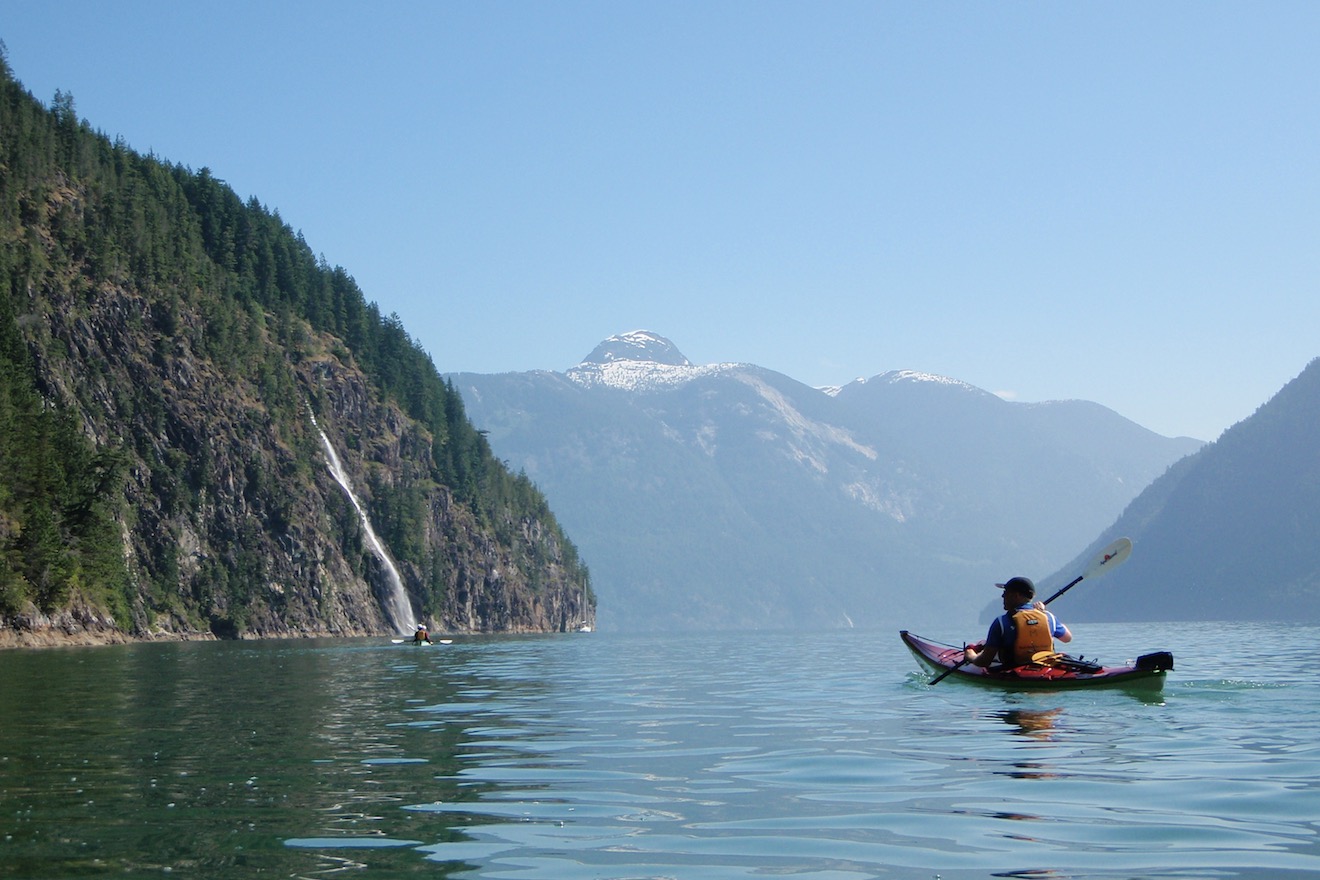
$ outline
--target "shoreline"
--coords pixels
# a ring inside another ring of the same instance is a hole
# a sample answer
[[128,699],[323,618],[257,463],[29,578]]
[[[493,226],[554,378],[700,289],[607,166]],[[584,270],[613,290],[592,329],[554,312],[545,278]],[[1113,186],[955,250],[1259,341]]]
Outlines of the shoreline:
[[58,627],[18,628],[11,625],[0,625],[0,651],[11,650],[76,647],[97,647],[113,645],[162,641],[184,641],[217,640],[211,633],[172,633],[164,631],[143,636],[137,636],[117,630],[81,630],[69,631]]
[[[78,599],[69,607],[53,614],[44,614],[31,606],[15,616],[0,616],[0,650],[14,650],[77,647],[93,647],[158,642],[225,641],[212,631],[195,629],[176,616],[158,619],[156,627],[148,631],[129,632],[115,625],[113,619],[103,612]],[[274,632],[254,632],[240,635],[235,641],[251,641],[275,638],[308,638],[371,634],[357,631],[335,633],[327,631],[308,632],[287,630]]]

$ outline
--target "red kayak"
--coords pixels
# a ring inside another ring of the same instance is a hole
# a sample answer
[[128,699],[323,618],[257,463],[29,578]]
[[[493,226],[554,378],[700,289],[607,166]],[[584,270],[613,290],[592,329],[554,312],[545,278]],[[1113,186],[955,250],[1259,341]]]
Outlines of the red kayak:
[[960,680],[1012,689],[1065,689],[1095,687],[1115,687],[1157,691],[1162,688],[1167,671],[1173,669],[1173,656],[1166,651],[1142,655],[1130,666],[1108,667],[1063,655],[1054,655],[1048,665],[1035,663],[1010,668],[995,666],[988,669],[966,663],[963,649],[938,644],[902,630],[899,636],[923,667],[938,675]]

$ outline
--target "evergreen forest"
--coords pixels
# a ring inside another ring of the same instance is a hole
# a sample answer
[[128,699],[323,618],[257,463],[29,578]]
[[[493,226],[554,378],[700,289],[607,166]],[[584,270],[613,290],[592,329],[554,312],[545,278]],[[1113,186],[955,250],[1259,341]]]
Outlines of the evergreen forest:
[[[279,590],[323,592],[328,550],[316,550],[320,575],[279,556],[315,544],[305,529],[325,531],[325,545],[343,546],[353,578],[375,578],[353,511],[326,486],[325,463],[307,412],[325,413],[344,386],[320,387],[306,381],[314,363],[323,375],[361,375],[370,398],[405,422],[404,436],[422,437],[420,459],[393,465],[380,454],[380,425],[343,423],[340,438],[353,456],[372,522],[404,570],[412,602],[426,615],[440,615],[458,591],[483,589],[451,544],[460,539],[499,546],[532,594],[555,587],[589,602],[586,570],[536,487],[495,458],[484,436],[468,420],[460,397],[394,315],[383,315],[342,267],[331,265],[279,216],[254,198],[245,202],[215,174],[137,152],[79,119],[73,96],[58,91],[47,108],[17,82],[0,45],[0,618],[12,620],[34,609],[47,616],[76,605],[104,615],[125,633],[147,630],[165,620],[223,635],[245,635],[293,627]],[[231,436],[219,438],[205,420],[230,409],[242,415]],[[311,506],[298,501],[318,486],[329,524],[304,524]],[[437,537],[436,511],[451,509],[449,534]],[[482,619],[473,628],[499,629],[498,620]],[[323,619],[303,626],[336,630]]]

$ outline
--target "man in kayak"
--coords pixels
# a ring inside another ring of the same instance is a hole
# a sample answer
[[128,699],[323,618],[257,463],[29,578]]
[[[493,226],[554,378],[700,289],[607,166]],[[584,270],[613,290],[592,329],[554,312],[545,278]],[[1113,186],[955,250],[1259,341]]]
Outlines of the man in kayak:
[[1013,577],[1005,583],[995,585],[1003,589],[1003,606],[1005,613],[992,622],[985,641],[979,650],[969,645],[964,652],[968,662],[986,668],[997,658],[1005,666],[1018,666],[1030,662],[1035,654],[1042,651],[1054,652],[1054,638],[1065,643],[1072,641],[1072,633],[1045,608],[1044,603],[1035,601],[1035,584],[1027,577]]
[[424,625],[418,624],[413,640],[413,644],[431,644],[429,637],[429,633]]

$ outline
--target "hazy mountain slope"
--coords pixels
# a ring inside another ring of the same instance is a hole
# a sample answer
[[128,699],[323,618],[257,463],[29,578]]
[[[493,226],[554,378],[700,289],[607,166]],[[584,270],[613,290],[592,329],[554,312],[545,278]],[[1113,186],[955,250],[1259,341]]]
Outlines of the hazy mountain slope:
[[1025,570],[1038,572],[1055,562],[1060,551],[1066,552],[1089,541],[1097,512],[1119,510],[1144,487],[1161,474],[1172,460],[1199,447],[1198,441],[1165,439],[1097,404],[1081,400],[1027,404],[1013,403],[971,386],[919,374],[891,373],[843,387],[837,397],[849,407],[849,420],[896,452],[908,472],[919,475],[928,498],[925,526],[955,535],[966,553],[997,554],[1006,541],[1023,550],[1019,563]]
[[1320,427],[1320,360],[1316,360],[1250,417],[1226,431],[1221,438],[1180,463],[1138,496],[1087,552],[1122,534],[1134,539],[1134,551],[1130,560],[1094,588],[1069,597],[1068,616],[1080,620],[1249,620],[1320,621]]

